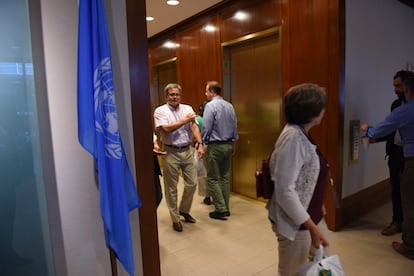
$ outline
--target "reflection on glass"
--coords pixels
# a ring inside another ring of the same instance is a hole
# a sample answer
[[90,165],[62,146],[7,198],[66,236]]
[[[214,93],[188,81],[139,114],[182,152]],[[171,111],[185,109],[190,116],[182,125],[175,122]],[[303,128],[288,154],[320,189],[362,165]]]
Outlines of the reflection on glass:
[[5,0],[0,2],[0,150],[0,271],[0,275],[53,275],[53,265],[52,261],[45,198],[44,185],[41,171],[40,152],[36,103],[36,96],[34,88],[34,74],[32,62],[30,38],[30,31],[27,0]]

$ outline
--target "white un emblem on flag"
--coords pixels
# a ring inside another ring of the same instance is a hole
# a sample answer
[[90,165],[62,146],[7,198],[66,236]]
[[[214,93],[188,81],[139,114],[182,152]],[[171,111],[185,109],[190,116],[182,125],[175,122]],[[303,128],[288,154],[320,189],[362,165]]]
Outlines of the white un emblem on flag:
[[95,121],[95,125],[97,132],[102,133],[105,143],[105,153],[108,157],[116,159],[122,159],[122,152],[120,140],[119,129],[117,121],[117,115],[115,103],[115,99],[112,75],[111,59],[106,56],[100,63],[95,70],[94,75],[94,99]]

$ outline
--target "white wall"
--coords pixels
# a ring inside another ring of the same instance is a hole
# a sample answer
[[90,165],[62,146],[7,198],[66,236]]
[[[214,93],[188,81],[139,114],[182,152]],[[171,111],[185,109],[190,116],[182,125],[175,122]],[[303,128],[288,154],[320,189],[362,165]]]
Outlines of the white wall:
[[[41,0],[42,25],[46,73],[47,90],[49,105],[52,139],[61,222],[63,234],[65,259],[68,275],[111,275],[109,256],[105,243],[99,205],[99,193],[95,184],[92,158],[79,144],[77,134],[77,82],[76,78],[77,66],[77,40],[78,0]],[[116,91],[119,120],[124,144],[130,161],[133,157],[133,145],[130,101],[129,70],[127,51],[125,1],[115,0],[107,0],[105,4],[107,10],[109,30],[117,35],[111,35],[111,40],[114,68],[114,83]],[[133,234],[135,254],[136,275],[142,275],[142,266],[139,235],[138,218],[138,212],[134,211],[130,216],[133,221]],[[130,166],[134,169],[134,164],[130,162]],[[118,271],[122,267],[118,262]],[[118,275],[127,275],[124,271]]]
[[414,10],[396,0],[346,0],[346,49],[345,92],[345,123],[344,136],[345,146],[344,151],[343,198],[388,178],[388,169],[385,158],[385,143],[372,144],[365,150],[361,145],[359,160],[356,164],[348,164],[350,148],[349,143],[349,121],[355,118],[372,125],[382,121],[390,111],[391,102],[396,98],[392,84],[393,76],[398,70],[406,69],[406,62],[414,63],[414,53],[413,49],[414,41],[413,31],[414,21]]

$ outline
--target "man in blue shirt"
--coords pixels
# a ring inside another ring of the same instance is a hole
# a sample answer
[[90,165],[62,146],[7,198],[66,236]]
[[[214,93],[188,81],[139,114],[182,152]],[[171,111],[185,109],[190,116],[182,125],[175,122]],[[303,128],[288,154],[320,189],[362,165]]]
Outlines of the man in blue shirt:
[[[380,232],[387,236],[397,234],[395,233],[401,232],[402,227],[403,215],[401,204],[400,177],[403,171],[404,159],[401,136],[398,131],[395,131],[385,137],[369,141],[372,142],[379,142],[386,141],[386,154],[388,157],[388,163],[390,178],[392,206],[392,222]],[[397,97],[391,104],[391,112],[398,107],[405,103],[403,87],[403,80],[412,73],[410,71],[400,70],[394,75],[393,80],[394,91]]]
[[414,171],[414,73],[410,72],[403,82],[403,89],[406,103],[392,111],[384,120],[372,128],[366,124],[361,124],[361,130],[366,131],[366,135],[370,138],[377,138],[385,136],[397,130],[400,134],[403,142],[404,164],[403,173],[401,177],[401,197],[403,214],[402,235],[402,243],[394,241],[392,244],[393,249],[410,259],[414,259]]
[[226,220],[226,217],[230,216],[229,205],[230,186],[231,164],[231,155],[235,153],[235,142],[239,139],[237,128],[237,120],[234,108],[231,103],[224,100],[221,95],[221,88],[217,81],[209,81],[206,85],[206,90],[205,94],[208,101],[204,109],[203,124],[204,128],[202,134],[203,140],[208,146],[204,158],[205,165],[207,172],[207,178],[209,191],[215,206],[215,211],[209,213],[209,216],[214,219]]

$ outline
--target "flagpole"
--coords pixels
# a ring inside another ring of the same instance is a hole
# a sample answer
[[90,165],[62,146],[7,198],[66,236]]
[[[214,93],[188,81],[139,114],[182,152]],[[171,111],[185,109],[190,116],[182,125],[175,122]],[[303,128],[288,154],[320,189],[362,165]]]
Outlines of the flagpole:
[[118,276],[117,269],[117,264],[115,252],[110,248],[109,247],[110,258],[111,268],[112,276]]

